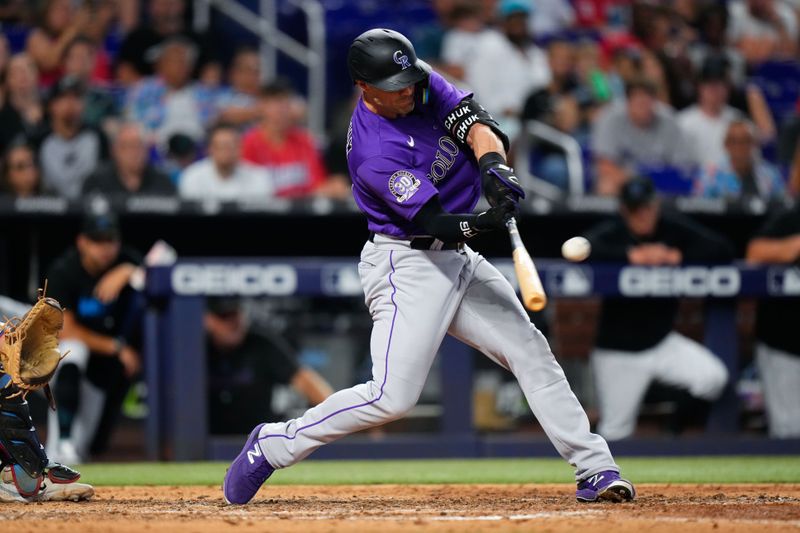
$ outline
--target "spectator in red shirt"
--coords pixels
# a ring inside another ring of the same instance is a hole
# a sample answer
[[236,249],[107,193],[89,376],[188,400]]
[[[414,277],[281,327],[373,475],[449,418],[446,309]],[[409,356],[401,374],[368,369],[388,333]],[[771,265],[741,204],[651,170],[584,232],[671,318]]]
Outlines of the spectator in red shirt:
[[297,126],[292,111],[292,99],[293,93],[290,87],[284,83],[277,82],[265,86],[260,92],[257,104],[260,114],[260,121],[244,135],[242,143],[242,156],[244,160],[268,169],[276,196],[287,198],[297,198],[316,193],[326,183],[326,172],[319,152],[312,137],[306,130]]
[[[103,41],[115,13],[114,3],[106,0],[89,3],[77,8],[68,0],[44,0],[40,5],[38,25],[32,30],[27,39],[26,50],[35,62],[39,70],[39,83],[47,88],[52,85],[63,75],[63,61],[67,48],[76,37],[83,35],[89,38],[96,44]],[[101,79],[110,80],[110,64],[104,51],[100,50],[95,56],[94,75]]]

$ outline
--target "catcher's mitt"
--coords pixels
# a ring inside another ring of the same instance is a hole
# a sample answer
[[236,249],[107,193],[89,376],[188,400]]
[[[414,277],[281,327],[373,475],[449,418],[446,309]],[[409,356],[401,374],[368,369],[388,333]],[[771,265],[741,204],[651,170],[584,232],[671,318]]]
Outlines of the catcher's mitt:
[[45,296],[45,291],[40,288],[37,303],[20,319],[12,319],[6,322],[0,331],[0,361],[4,372],[12,378],[10,383],[18,387],[23,395],[46,386],[54,374],[60,361],[63,357],[58,348],[58,335],[63,325],[63,311],[57,300]]

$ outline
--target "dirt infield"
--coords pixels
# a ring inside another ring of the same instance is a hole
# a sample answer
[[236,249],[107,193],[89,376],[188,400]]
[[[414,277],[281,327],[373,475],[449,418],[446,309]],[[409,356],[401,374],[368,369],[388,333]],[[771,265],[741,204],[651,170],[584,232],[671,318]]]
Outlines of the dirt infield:
[[[17,533],[38,532],[123,533],[168,531],[172,533],[249,532],[264,531],[311,532],[445,532],[468,531],[515,532],[536,530],[559,532],[586,528],[600,520],[616,532],[651,531],[800,531],[800,484],[787,485],[640,485],[638,500],[631,504],[576,504],[571,485],[484,485],[266,486],[249,506],[225,506],[219,487],[99,487],[94,501],[78,503],[4,504],[0,513],[0,529]],[[4,527],[6,521],[14,521],[14,527]]]

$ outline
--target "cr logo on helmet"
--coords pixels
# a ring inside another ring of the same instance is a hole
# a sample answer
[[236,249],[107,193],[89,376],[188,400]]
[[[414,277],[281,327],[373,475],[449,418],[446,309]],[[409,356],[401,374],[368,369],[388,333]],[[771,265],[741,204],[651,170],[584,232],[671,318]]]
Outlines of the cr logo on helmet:
[[394,52],[393,57],[394,62],[400,65],[402,70],[408,69],[411,65],[409,61],[408,56],[403,54],[401,49]]

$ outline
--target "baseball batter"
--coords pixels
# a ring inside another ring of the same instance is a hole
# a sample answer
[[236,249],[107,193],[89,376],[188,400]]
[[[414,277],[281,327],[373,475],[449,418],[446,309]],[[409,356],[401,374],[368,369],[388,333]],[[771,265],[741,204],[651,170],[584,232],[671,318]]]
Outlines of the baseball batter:
[[[533,412],[560,454],[575,467],[578,501],[632,500],[636,494],[633,485],[621,477],[604,438],[590,432],[588,420],[542,334],[531,324],[511,285],[490,263],[463,243],[479,233],[504,228],[504,222],[516,213],[517,202],[524,195],[512,170],[505,163],[506,138],[490,115],[469,94],[454,87],[417,58],[412,45],[401,33],[375,28],[357,37],[349,49],[348,66],[353,82],[363,91],[349,127],[346,150],[355,200],[367,217],[371,236],[362,251],[359,271],[366,301],[374,323],[371,339],[373,380],[338,392],[293,421],[257,425],[227,472],[222,488],[228,503],[243,504],[251,500],[274,470],[291,466],[329,441],[403,417],[416,403],[443,337],[448,333],[479,350],[515,375]],[[492,208],[479,214],[470,214],[483,191]]]

